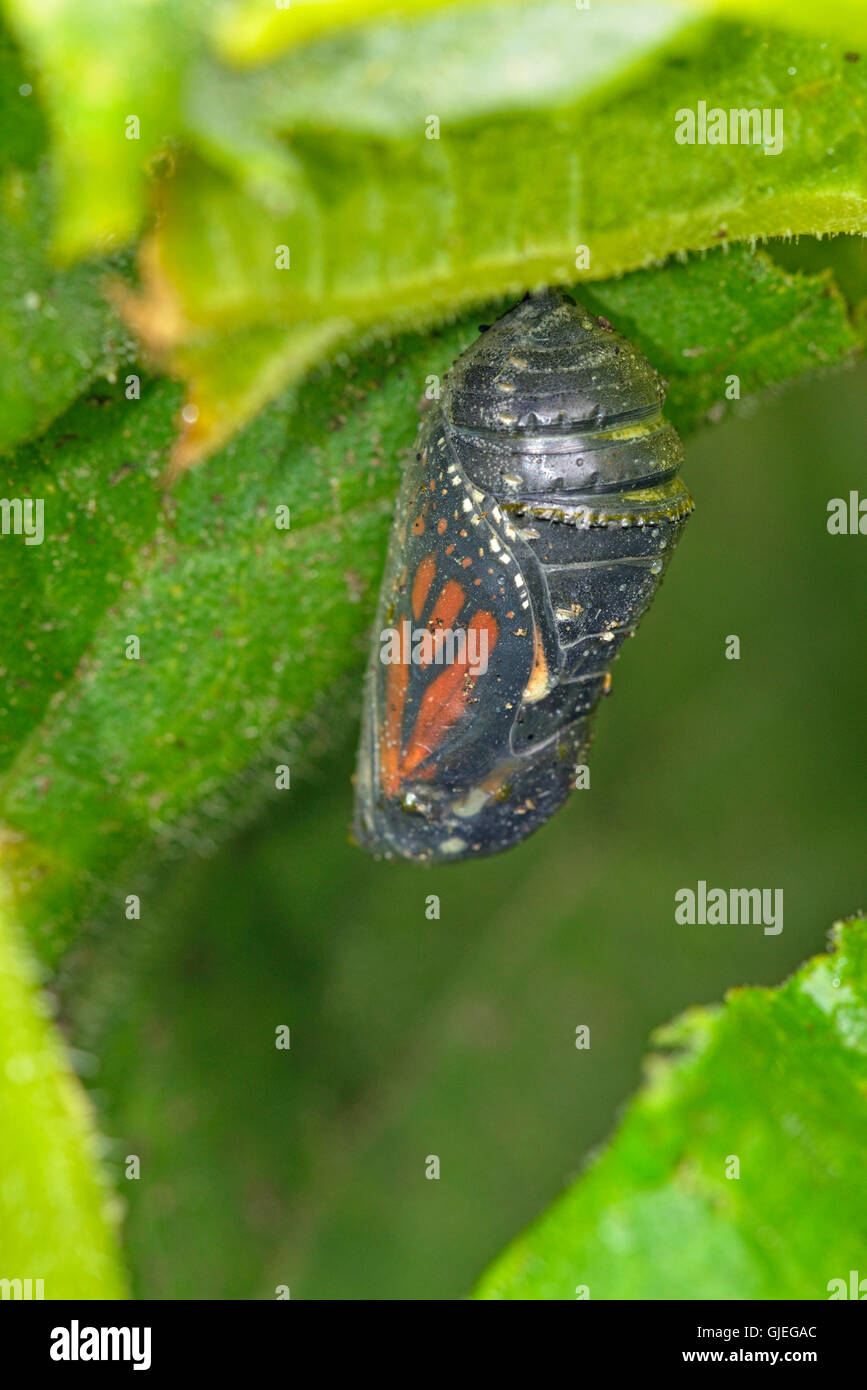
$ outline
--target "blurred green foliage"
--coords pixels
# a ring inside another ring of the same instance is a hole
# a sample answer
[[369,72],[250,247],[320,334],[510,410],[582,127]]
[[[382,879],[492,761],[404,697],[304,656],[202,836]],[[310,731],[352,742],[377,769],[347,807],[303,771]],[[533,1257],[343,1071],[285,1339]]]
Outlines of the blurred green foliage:
[[48,1299],[124,1297],[125,1287],[116,1241],[120,1205],[99,1162],[100,1138],[94,1126],[92,1110],[70,1070],[70,1060],[52,1027],[47,997],[38,992],[39,978],[16,927],[0,882],[0,1188],[0,1279],[41,1281],[42,1292],[32,1295]]
[[48,144],[43,113],[26,79],[28,69],[6,31],[0,25],[0,262],[5,270],[0,303],[0,452],[42,431],[72,401],[100,377],[116,380],[118,371],[133,358],[136,348],[131,333],[105,299],[103,289],[109,275],[129,274],[131,256],[92,257],[63,270],[51,261],[54,205],[51,170],[46,160]]
[[[780,19],[778,0],[763,0],[752,24],[709,18],[681,0],[622,0],[581,10],[557,0],[398,5],[383,15],[376,0],[293,6],[290,13],[255,6],[160,0],[119,7],[111,0],[58,0],[50,6],[2,0],[45,107],[57,204],[54,244],[64,257],[104,253],[144,235],[137,257],[141,286],[118,293],[132,323],[162,364],[183,380],[192,410],[180,429],[173,462],[180,469],[210,453],[310,368],[366,335],[426,327],[482,301],[547,283],[608,277],[688,251],[771,236],[864,233],[865,72],[840,40],[765,26]],[[724,108],[782,110],[786,121],[777,153],[750,143],[683,145],[674,139],[675,113],[710,97]],[[822,17],[832,36],[848,24],[848,8],[829,4]]]

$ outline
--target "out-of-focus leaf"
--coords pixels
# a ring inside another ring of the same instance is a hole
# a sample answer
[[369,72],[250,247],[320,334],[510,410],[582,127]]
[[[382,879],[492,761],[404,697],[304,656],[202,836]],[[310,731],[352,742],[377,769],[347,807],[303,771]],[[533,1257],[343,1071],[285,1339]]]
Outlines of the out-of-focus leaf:
[[867,1144],[867,919],[858,918],[834,928],[832,954],[815,958],[778,990],[734,989],[721,1009],[694,1009],[654,1036],[664,1055],[651,1059],[646,1087],[635,1099],[609,1148],[563,1198],[492,1266],[479,1285],[478,1297],[519,1299],[714,1299],[824,1299],[840,1279],[849,1297],[849,1270],[859,1268],[867,1239],[867,1200],[860,1162]]
[[[106,1185],[96,1157],[96,1139],[90,1107],[53,1028],[45,999],[37,991],[35,974],[13,921],[9,902],[0,879],[0,1115],[2,1142],[2,1174],[0,1178],[0,1268],[4,1279],[42,1281],[42,1291],[33,1283],[30,1296],[51,1299],[123,1298],[125,1284],[116,1249],[118,1205]],[[26,1291],[3,1296],[28,1296]]]
[[[281,53],[316,35],[374,19],[382,11],[393,14],[400,8],[408,17],[437,6],[437,0],[410,0],[401,6],[381,0],[293,0],[291,5],[269,7],[258,0],[231,0],[218,15],[215,31],[216,44],[227,59],[242,63],[258,62]],[[850,41],[867,37],[867,20],[861,0],[831,0],[819,8],[809,0],[685,0],[696,8],[718,14],[739,16],[751,22],[777,24],[783,29],[800,29],[835,35]],[[581,17],[586,19],[598,8],[598,3],[584,8]],[[677,9],[684,8],[684,0],[677,0]]]
[[113,385],[124,366],[133,362],[137,346],[130,332],[104,296],[103,286],[126,267],[122,259],[83,262],[62,270],[52,266],[46,255],[51,199],[44,174],[29,175],[7,170],[0,186],[0,255],[4,268],[4,282],[0,298],[0,450],[40,432],[80,394],[101,377]]
[[[14,619],[4,632],[4,697],[0,711],[0,814],[20,836],[11,868],[34,939],[49,957],[56,954],[99,891],[121,904],[133,861],[225,833],[229,816],[272,791],[276,764],[308,765],[329,741],[356,691],[401,461],[414,442],[417,403],[431,374],[440,377],[478,330],[475,316],[430,337],[405,336],[319,374],[267,411],[203,471],[188,476],[165,498],[158,491],[180,405],[177,389],[161,382],[146,386],[141,401],[127,401],[121,387],[77,404],[45,437],[10,460],[2,474],[2,495],[44,499],[44,544],[9,535],[0,548],[4,599]],[[846,356],[855,344],[842,301],[827,278],[788,277],[762,257],[734,251],[635,274],[616,284],[595,287],[596,305],[641,341],[670,377],[673,420],[688,432],[712,403],[723,405],[728,372],[744,371],[744,393]],[[291,506],[291,531],[275,529],[276,508]],[[140,660],[125,656],[129,636],[139,637]],[[485,307],[488,322],[506,306],[501,302]]]
[[[139,332],[180,372],[194,379],[197,416],[178,445],[178,464],[194,462],[243,417],[244,399],[257,401],[281,374],[270,355],[240,361],[233,394],[227,397],[225,373],[212,380],[203,353],[214,360],[236,330],[280,325],[286,337],[314,324],[331,324],[335,337],[442,318],[479,297],[575,278],[576,247],[589,248],[585,278],[596,280],[689,248],[787,233],[859,232],[867,228],[864,171],[866,66],[847,62],[841,49],[809,39],[712,23],[674,24],[669,8],[643,10],[641,27],[619,6],[607,6],[594,20],[555,3],[505,8],[503,24],[491,29],[488,10],[446,11],[421,18],[409,29],[384,23],[326,39],[289,54],[265,74],[240,74],[233,82],[204,70],[189,114],[199,154],[188,156],[164,191],[163,216],[143,262],[145,292],[130,309]],[[754,107],[782,111],[782,149],[775,155],[756,145],[680,145],[675,140],[675,112],[706,100],[725,109]],[[431,113],[439,120],[439,139],[425,139]],[[282,349],[286,364],[304,359]]]
[[64,259],[104,249],[107,241],[129,241],[139,229],[145,204],[145,180],[154,158],[170,137],[178,137],[182,124],[180,114],[184,78],[201,47],[200,18],[211,10],[199,0],[137,0],[133,3],[99,0],[3,0],[6,16],[32,62],[29,79],[44,102],[51,131],[59,205],[55,244]]
[[[555,0],[418,7],[357,25],[370,10],[337,4],[272,10],[266,18],[296,37],[321,21],[324,31],[263,68],[233,74],[207,55],[215,26],[248,21],[247,10],[153,0],[136,7],[6,2],[38,65],[63,186],[59,241],[66,252],[83,250],[108,232],[127,238],[141,222],[147,173],[158,150],[169,148],[158,186],[159,222],[142,250],[142,293],[125,301],[131,321],[163,363],[187,382],[189,410],[173,461],[180,468],[213,450],[285,385],[360,336],[419,327],[451,317],[468,305],[543,282],[606,278],[686,250],[771,236],[865,231],[865,67],[838,43],[700,18],[691,6],[618,2],[581,11]],[[674,113],[701,100],[729,109],[782,111],[782,149],[770,156],[763,145],[679,145]],[[128,115],[140,116],[140,140],[125,138]]]
[[[188,116],[191,132],[215,162],[243,142],[248,152],[270,149],[286,168],[287,132],[317,129],[425,141],[428,115],[440,117],[442,139],[457,125],[488,116],[559,109],[634,76],[644,58],[652,67],[662,46],[692,28],[699,46],[706,29],[685,4],[654,0],[618,0],[580,12],[551,0],[491,0],[481,3],[424,6],[412,20],[394,9],[379,23],[331,33],[263,68],[234,74],[214,65],[202,65],[191,78]],[[254,169],[248,182],[265,181]]]
[[[201,137],[207,155],[218,164],[237,159],[236,112],[218,96],[206,129],[200,127],[197,92],[204,73],[212,73],[205,89],[231,87],[231,75],[207,56],[212,46],[226,48],[251,21],[291,32],[293,44],[339,28],[349,24],[347,48],[323,57],[347,65],[346,78],[362,76],[363,86],[389,85],[415,61],[430,71],[433,39],[444,39],[446,54],[433,95],[453,100],[461,85],[484,91],[483,107],[504,82],[506,88],[494,97],[498,106],[536,88],[534,101],[545,100],[540,82],[549,77],[552,61],[563,83],[567,67],[550,47],[547,54],[523,52],[524,25],[538,31],[537,0],[482,6],[483,20],[473,18],[479,0],[446,4],[452,15],[445,31],[420,32],[427,10],[440,8],[442,0],[385,7],[376,0],[339,0],[335,3],[302,3],[285,10],[264,6],[246,14],[194,0],[140,0],[136,4],[117,6],[109,0],[2,0],[7,17],[28,52],[52,131],[60,204],[56,246],[66,258],[102,247],[106,237],[127,241],[138,230],[148,203],[148,178],[159,155],[171,170],[177,140]],[[607,75],[681,26],[680,7],[655,2],[651,7],[631,0],[624,21],[614,23],[598,13],[584,16],[586,58],[579,49],[573,55],[571,90],[586,84],[588,75]],[[385,9],[390,16],[374,29],[386,37],[360,72],[357,43],[368,27],[354,24]],[[265,71],[254,75],[254,90],[261,84],[264,98],[298,74]],[[375,100],[391,129],[400,112],[388,90]],[[501,52],[485,54],[495,81],[482,84],[477,58],[493,40]],[[270,170],[283,183],[294,162],[284,146]],[[344,82],[334,83],[335,67],[326,74],[314,55],[311,60],[336,97]],[[550,0],[540,8],[543,27],[550,28]],[[263,110],[250,112],[249,129],[261,122]],[[418,103],[412,85],[400,80],[400,89]],[[246,180],[256,182],[255,160]],[[511,36],[503,47],[502,29]],[[507,66],[496,63],[508,54]]]
[[[855,43],[867,41],[867,12],[860,0],[830,0],[827,4],[818,6],[811,0],[687,0],[699,10],[740,17],[748,22],[760,21],[786,28],[818,33],[826,39],[833,35],[840,41]],[[859,54],[849,50],[857,62]]]
[[479,0],[395,0],[276,0],[272,5],[264,4],[259,0],[229,0],[217,14],[214,35],[216,47],[228,60],[243,63],[260,62],[325,33],[365,23],[384,13],[391,15],[399,12],[408,21],[427,10],[462,2],[464,7]]
[[91,260],[62,271],[49,261],[53,208],[48,171],[44,165],[45,135],[41,113],[18,54],[0,29],[0,128],[4,131],[0,153],[0,260],[4,269],[0,295],[0,451],[40,431],[94,381],[102,376],[112,379],[133,354],[132,335],[103,296],[102,285],[109,275],[117,276],[128,268],[118,256],[103,261]]

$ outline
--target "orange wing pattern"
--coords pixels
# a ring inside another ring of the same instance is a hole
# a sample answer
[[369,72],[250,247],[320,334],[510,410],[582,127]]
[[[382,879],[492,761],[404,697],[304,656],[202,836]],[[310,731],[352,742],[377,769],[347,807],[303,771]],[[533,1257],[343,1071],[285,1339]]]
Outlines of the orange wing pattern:
[[[386,798],[399,796],[407,780],[433,781],[441,768],[437,758],[447,750],[451,768],[457,746],[451,736],[463,727],[470,735],[470,724],[479,707],[478,684],[505,689],[502,677],[478,666],[479,639],[484,638],[488,664],[496,646],[505,644],[513,654],[508,669],[518,672],[524,660],[515,660],[514,648],[524,646],[528,665],[532,654],[532,614],[526,613],[527,599],[515,586],[515,564],[502,556],[508,549],[498,508],[496,523],[467,481],[439,447],[421,450],[405,476],[389,569],[392,574],[386,621],[398,631],[398,655],[379,674],[379,781]],[[410,634],[428,633],[433,641],[421,652],[412,651]],[[464,641],[448,646],[449,635],[462,634]]]

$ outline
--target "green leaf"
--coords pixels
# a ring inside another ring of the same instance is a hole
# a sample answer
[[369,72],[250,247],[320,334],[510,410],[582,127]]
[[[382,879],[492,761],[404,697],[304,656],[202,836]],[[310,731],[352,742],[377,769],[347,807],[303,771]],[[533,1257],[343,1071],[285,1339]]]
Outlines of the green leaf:
[[[174,459],[180,468],[214,449],[285,386],[362,335],[423,327],[500,294],[516,294],[537,283],[604,279],[683,251],[771,236],[865,231],[865,89],[867,70],[841,43],[704,19],[690,6],[638,0],[578,10],[559,0],[526,3],[421,5],[376,19],[374,0],[276,9],[149,0],[142,5],[4,2],[40,73],[61,188],[58,244],[67,255],[137,231],[148,199],[160,215],[141,252],[143,291],[126,301],[130,321],[170,370],[184,379],[191,406]],[[782,152],[770,157],[756,145],[678,145],[674,113],[700,100],[728,108],[780,109],[784,119]],[[270,55],[289,48],[264,67],[232,72],[213,55]],[[140,139],[126,139],[129,115],[140,118]],[[831,29],[841,21],[831,5],[822,13]],[[277,264],[280,246],[289,247],[289,268]],[[439,120],[438,139],[428,139],[431,115]],[[589,267],[575,257],[578,246],[589,248]],[[759,13],[780,14],[771,0]]]
[[[32,936],[49,959],[63,948],[84,913],[108,902],[118,912],[137,861],[226,833],[226,821],[273,792],[275,765],[289,761],[296,773],[310,767],[356,698],[400,466],[414,439],[426,379],[443,372],[478,332],[475,315],[430,338],[410,334],[344,362],[339,371],[320,373],[265,412],[231,445],[164,497],[155,486],[166,465],[180,402],[177,388],[159,380],[145,386],[141,401],[127,401],[121,388],[77,403],[51,431],[2,469],[2,495],[44,499],[45,541],[38,547],[9,536],[0,549],[0,577],[15,621],[4,640],[5,700],[0,713],[0,814],[19,837],[11,869]],[[760,255],[732,249],[594,287],[595,305],[640,341],[669,376],[674,421],[688,433],[705,412],[721,413],[729,372],[741,372],[744,394],[847,356],[856,344],[843,303],[827,276],[788,276]],[[275,529],[275,508],[291,506],[291,531]],[[139,637],[140,659],[126,658],[128,637]],[[506,306],[488,305],[486,322]]]
[[28,86],[18,53],[0,29],[0,126],[5,140],[0,150],[0,257],[5,271],[0,299],[0,451],[40,432],[99,376],[114,380],[120,367],[133,359],[134,346],[132,336],[102,292],[109,279],[129,272],[128,260],[118,256],[88,260],[64,271],[51,264],[49,253],[54,209],[49,174],[43,162],[45,135],[40,111]]
[[591,1299],[824,1299],[833,1291],[831,1280],[843,1279],[848,1294],[849,1271],[861,1264],[867,1236],[867,1197],[863,1181],[863,1155],[867,1138],[867,919],[860,917],[834,927],[831,955],[815,957],[781,988],[731,990],[724,1007],[692,1010],[653,1037],[663,1055],[651,1058],[645,1088],[632,1103],[612,1143],[568,1193],[490,1268],[476,1292],[480,1298],[574,1299],[580,1286]]
[[108,0],[2,0],[7,20],[30,58],[31,80],[43,99],[51,129],[59,210],[55,247],[66,260],[106,246],[106,241],[127,242],[138,232],[145,206],[146,177],[167,139],[180,133],[180,112],[184,75],[202,47],[195,15],[210,12],[196,0],[139,0],[133,5]]
[[96,1158],[96,1136],[90,1109],[52,1025],[46,999],[37,992],[35,973],[12,919],[9,903],[3,893],[0,899],[0,1132],[3,1136],[3,1170],[0,1185],[0,1269],[5,1279],[42,1280],[45,1299],[123,1298],[125,1286],[116,1248],[118,1210]]
[[[394,0],[275,0],[275,4],[265,6],[258,0],[229,0],[218,13],[215,29],[216,47],[228,60],[243,63],[258,62],[330,31],[354,26],[376,18],[383,12],[393,14],[397,8]],[[455,2],[455,0],[411,0],[400,7],[408,17]]]
[[[380,12],[394,13],[396,6],[386,0],[302,0],[292,0],[290,17],[284,8],[262,6],[259,0],[230,0],[218,18],[215,33],[218,49],[231,61],[246,63],[264,60],[317,35],[375,18]],[[739,16],[751,22],[763,21],[785,28],[836,34],[850,41],[867,39],[867,19],[861,0],[840,0],[818,7],[809,0],[687,0],[695,9]],[[410,17],[436,5],[436,0],[415,0],[402,8]],[[674,8],[686,8],[682,0]]]
[[[191,88],[188,115],[191,152],[163,191],[161,222],[142,257],[144,292],[129,310],[143,338],[189,381],[198,416],[179,445],[178,463],[190,463],[220,441],[245,412],[306,361],[289,346],[298,333],[320,324],[336,343],[365,332],[433,322],[486,297],[575,278],[578,246],[589,248],[588,280],[606,278],[681,251],[760,237],[867,231],[864,170],[866,65],[848,62],[838,44],[690,19],[667,6],[609,7],[584,14],[551,2],[509,9],[493,29],[489,10],[444,10],[402,27],[396,20],[325,39],[290,53],[265,71],[228,76],[203,66]],[[675,139],[675,112],[707,99],[722,107],[782,110],[783,148],[776,156],[752,145],[679,145]],[[254,326],[278,334],[274,348],[239,362],[233,389],[208,369],[239,330],[249,336]],[[430,113],[440,121],[439,139],[425,139]]]
[[[834,34],[850,43],[858,44],[867,41],[867,14],[861,0],[836,0],[824,6],[816,6],[812,0],[690,0],[696,9],[738,16],[751,23],[758,19],[786,28],[820,33],[824,37]],[[860,55],[850,49],[851,60],[857,61]]]

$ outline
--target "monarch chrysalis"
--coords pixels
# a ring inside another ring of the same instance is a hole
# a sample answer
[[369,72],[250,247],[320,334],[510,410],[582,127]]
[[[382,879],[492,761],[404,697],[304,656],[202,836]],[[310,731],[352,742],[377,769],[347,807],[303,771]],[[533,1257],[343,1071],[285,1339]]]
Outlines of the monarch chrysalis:
[[479,337],[450,369],[438,404],[424,424],[399,494],[366,682],[356,786],[355,838],[374,854],[420,861],[455,860],[497,852],[527,837],[563,803],[586,756],[592,713],[610,683],[609,664],[649,604],[693,504],[678,474],[683,447],[661,412],[666,383],[630,343],[559,290],[529,296]]

